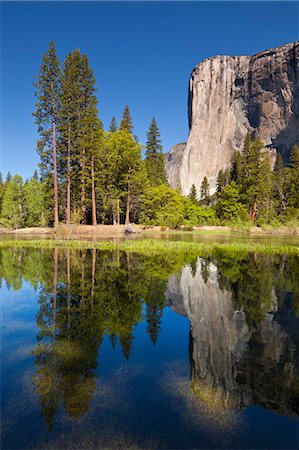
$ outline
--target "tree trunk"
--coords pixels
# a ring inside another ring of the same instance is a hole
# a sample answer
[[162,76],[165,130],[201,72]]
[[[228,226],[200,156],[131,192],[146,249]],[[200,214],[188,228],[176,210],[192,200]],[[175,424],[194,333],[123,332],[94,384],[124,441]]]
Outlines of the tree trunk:
[[57,158],[56,137],[56,125],[55,120],[53,120],[52,124],[52,128],[53,148],[53,176],[54,196],[54,226],[57,226],[59,222],[58,213],[58,194],[57,173]]
[[95,278],[96,260],[96,249],[93,249],[92,252],[92,264],[91,277],[92,275],[91,284],[91,308],[93,312],[94,302],[94,296]]
[[85,149],[83,149],[82,152],[81,167],[82,171],[81,182],[82,183],[81,190],[81,204],[82,220],[82,224],[86,224],[86,212],[85,185]]
[[52,333],[52,339],[53,343],[55,341],[56,329],[56,319],[57,299],[57,287],[58,267],[58,248],[54,248],[54,257],[53,278],[53,312]]
[[253,206],[252,207],[250,211],[250,218],[254,224],[256,218],[257,206],[257,194],[254,194]]
[[95,194],[95,190],[94,171],[94,156],[92,156],[91,163],[91,179],[92,197],[92,224],[93,226],[97,225],[96,212],[96,205]]
[[70,317],[71,307],[70,303],[71,295],[71,266],[70,253],[70,249],[68,249],[67,252],[67,299],[68,317],[68,330],[70,330]]
[[86,255],[86,251],[84,251],[82,252],[81,261],[81,292],[80,307],[83,307],[85,302],[85,265]]
[[128,183],[128,187],[127,200],[126,210],[125,225],[128,225],[130,222],[130,210],[131,198],[130,183]]
[[119,197],[116,201],[116,209],[117,225],[121,224],[120,223],[120,202]]
[[70,122],[69,120],[68,127],[68,144],[67,163],[67,201],[66,222],[68,226],[70,223],[71,203],[71,173],[70,175],[71,167],[70,159],[71,153],[71,146],[70,131],[71,133],[70,126]]

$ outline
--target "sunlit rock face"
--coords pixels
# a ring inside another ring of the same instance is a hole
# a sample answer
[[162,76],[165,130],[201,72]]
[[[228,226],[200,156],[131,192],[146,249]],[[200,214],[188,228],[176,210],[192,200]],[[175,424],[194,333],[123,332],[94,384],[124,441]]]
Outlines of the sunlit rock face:
[[241,407],[251,404],[258,404],[288,414],[299,414],[299,337],[299,319],[292,315],[287,307],[282,306],[278,307],[277,298],[273,289],[272,303],[262,322],[254,328],[249,329],[245,313],[235,309],[232,292],[219,286],[217,266],[199,258],[195,267],[187,266],[179,274],[170,277],[166,295],[168,303],[175,311],[188,317],[190,321],[190,341],[189,345],[191,382],[195,390],[203,399],[218,407]]
[[[183,194],[187,196],[193,183],[199,192],[203,178],[207,175],[213,193],[216,188],[216,181],[219,170],[227,168],[235,151],[242,151],[245,137],[248,131],[254,137],[262,140],[274,159],[277,151],[288,161],[292,145],[299,142],[299,41],[250,56],[216,56],[200,62],[192,71],[189,82],[188,113],[190,130],[188,140],[182,156],[175,158],[176,148],[172,149],[172,159],[179,167],[165,165],[171,187],[179,184]],[[179,148],[178,153],[183,149]]]

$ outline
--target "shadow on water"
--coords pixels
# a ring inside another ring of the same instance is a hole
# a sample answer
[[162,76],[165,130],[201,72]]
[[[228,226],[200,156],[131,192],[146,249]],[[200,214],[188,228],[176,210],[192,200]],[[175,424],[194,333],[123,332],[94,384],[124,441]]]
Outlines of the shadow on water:
[[[247,254],[233,254],[193,259],[181,254],[153,257],[119,251],[107,252],[93,250],[2,248],[0,252],[1,289],[6,320],[3,333],[2,380],[3,448],[245,448],[296,448],[298,442],[299,384],[299,258],[294,256]],[[20,302],[11,294],[19,293],[25,296]]]

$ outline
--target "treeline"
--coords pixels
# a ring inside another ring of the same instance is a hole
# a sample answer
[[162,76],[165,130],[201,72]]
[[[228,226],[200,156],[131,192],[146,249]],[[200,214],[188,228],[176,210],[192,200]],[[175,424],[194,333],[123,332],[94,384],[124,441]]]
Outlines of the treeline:
[[40,71],[35,84],[37,102],[34,114],[40,136],[37,147],[40,158],[41,179],[46,187],[46,222],[55,225],[60,221],[95,225],[99,222],[117,224],[121,222],[129,223],[131,217],[137,220],[139,198],[148,185],[155,185],[166,182],[159,128],[153,117],[147,136],[147,142],[145,148],[145,158],[141,157],[143,149],[133,134],[133,123],[129,107],[125,108],[119,126],[113,116],[109,131],[105,132],[99,117],[95,85],[96,81],[87,57],[77,49],[67,55],[61,66],[57,56],[54,43],[50,43],[49,49],[43,57]]
[[249,133],[246,138],[243,153],[236,152],[233,157],[231,167],[225,171],[219,171],[217,182],[217,192],[210,198],[207,186],[202,201],[212,206],[221,222],[250,222],[259,225],[271,223],[275,225],[299,219],[299,149],[297,145],[293,146],[290,156],[290,163],[287,168],[284,164],[282,157],[278,152],[273,171],[270,157],[262,142],[258,140],[251,140]]
[[243,152],[234,154],[230,169],[218,172],[217,193],[210,195],[209,179],[205,178],[198,193],[194,185],[186,198],[168,186],[165,171],[159,127],[154,117],[148,130],[146,145],[142,146],[133,132],[134,126],[129,107],[125,106],[119,126],[114,116],[106,132],[99,117],[94,74],[86,56],[77,49],[67,55],[63,63],[59,61],[54,43],[50,43],[48,51],[43,56],[40,71],[35,82],[36,106],[34,115],[40,137],[37,143],[37,150],[40,157],[39,173],[24,183],[19,175],[1,180],[0,189],[1,225],[13,227],[51,225],[56,226],[59,222],[79,224],[116,224],[133,222],[148,225],[157,225],[174,227],[187,226],[191,227],[205,224],[216,225],[236,223],[273,224],[283,223],[299,218],[299,151],[297,145],[293,146],[289,167],[285,167],[281,155],[277,156],[275,167],[273,172],[269,155],[260,141],[253,141],[247,136]]

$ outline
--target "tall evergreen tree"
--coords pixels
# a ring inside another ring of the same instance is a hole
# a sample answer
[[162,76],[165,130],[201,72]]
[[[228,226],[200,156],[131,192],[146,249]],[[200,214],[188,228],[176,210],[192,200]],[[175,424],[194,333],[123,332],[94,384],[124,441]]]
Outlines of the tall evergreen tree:
[[52,172],[53,176],[53,190],[54,212],[54,223],[55,227],[59,223],[58,206],[58,191],[57,168],[57,125],[60,103],[60,74],[59,61],[56,52],[55,44],[50,42],[48,50],[43,56],[39,74],[34,85],[36,89],[35,95],[37,96],[36,110],[34,114],[36,122],[38,126],[38,131],[41,137],[37,145],[37,149],[41,159],[41,167],[45,176]]
[[192,184],[189,195],[188,196],[188,197],[192,203],[196,204],[198,203],[197,198],[197,192],[196,188],[194,184]]
[[202,200],[206,202],[210,201],[209,200],[210,192],[210,186],[207,177],[205,176],[201,184],[201,200]]
[[146,167],[151,186],[156,186],[167,183],[166,179],[166,175],[164,165],[164,161],[162,152],[162,148],[160,136],[160,131],[158,127],[157,122],[153,116],[147,135],[145,158]]
[[238,151],[234,153],[232,160],[231,166],[230,177],[231,181],[235,181],[236,184],[240,184],[242,180],[242,157],[240,153]]
[[82,223],[86,224],[86,197],[87,193],[86,191],[88,182],[86,170],[88,163],[87,159],[88,157],[86,150],[87,129],[90,129],[96,126],[98,113],[97,112],[97,99],[95,93],[96,90],[95,85],[95,79],[92,68],[90,67],[87,55],[82,54],[81,59],[81,66],[80,87],[81,97],[80,95],[81,111],[79,115],[79,132],[80,154],[81,190],[81,203]]
[[116,132],[117,130],[117,123],[114,115],[111,120],[111,122],[109,128],[109,132]]
[[4,181],[8,182],[12,180],[12,176],[10,171],[8,171],[6,178],[6,180]]
[[273,182],[273,198],[275,210],[278,217],[282,217],[286,209],[286,176],[287,172],[284,165],[283,159],[280,153],[278,153],[276,159],[274,167],[272,180]]
[[134,128],[131,114],[128,105],[126,105],[124,109],[121,121],[120,120],[119,130],[122,130],[130,132],[132,135],[133,128]]
[[288,178],[288,206],[291,214],[294,208],[299,208],[299,149],[297,145],[294,145],[291,152],[290,161],[290,166]]
[[[74,52],[68,53],[63,64],[62,72],[61,93],[60,128],[61,142],[60,149],[61,158],[64,162],[63,167],[62,179],[66,179],[66,223],[70,225],[71,215],[71,186],[73,181],[75,191],[78,183],[76,176],[78,172],[79,158],[78,127],[79,127],[80,99],[80,84],[81,56],[80,52],[77,48]],[[74,169],[75,175],[72,181],[72,173]],[[72,202],[75,203],[75,197]]]
[[248,134],[245,141],[244,151],[242,157],[242,181],[241,190],[244,200],[248,207],[250,218],[254,223],[257,217],[258,216],[266,220],[269,216],[272,191],[272,175],[270,158],[268,154],[264,149],[263,143],[259,140],[251,141],[250,137]]

